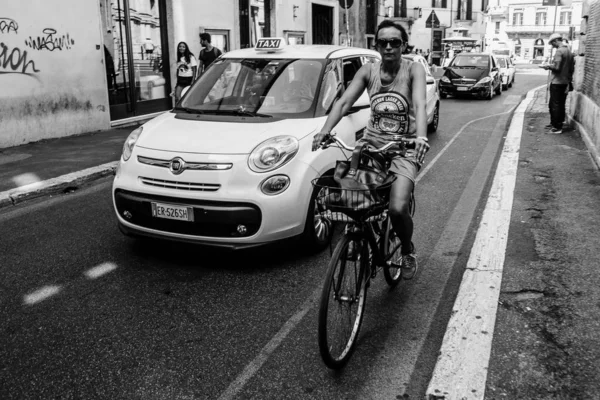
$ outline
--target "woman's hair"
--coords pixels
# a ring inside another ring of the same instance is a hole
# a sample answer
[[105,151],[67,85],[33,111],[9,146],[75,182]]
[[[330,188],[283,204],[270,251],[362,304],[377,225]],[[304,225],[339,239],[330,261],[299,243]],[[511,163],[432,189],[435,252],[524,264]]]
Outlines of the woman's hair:
[[375,37],[376,42],[378,38],[378,34],[381,29],[391,27],[395,28],[401,32],[401,37],[404,43],[408,44],[409,38],[409,37],[406,31],[402,25],[392,20],[386,19],[388,20],[384,20],[378,25]]
[[179,42],[177,46],[177,56],[178,61],[181,57],[181,54],[179,50],[179,46],[182,44],[185,45],[185,49],[182,55],[185,57],[186,62],[189,63],[191,62],[192,53],[190,52],[189,47],[186,42],[182,42]]

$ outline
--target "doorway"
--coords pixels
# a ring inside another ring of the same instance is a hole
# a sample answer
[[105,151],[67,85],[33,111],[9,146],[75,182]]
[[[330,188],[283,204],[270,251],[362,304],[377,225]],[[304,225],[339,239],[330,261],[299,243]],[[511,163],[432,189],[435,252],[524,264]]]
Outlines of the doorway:
[[113,121],[167,110],[172,107],[171,91],[166,20],[166,0],[102,0],[101,5],[105,63],[111,122]]
[[312,44],[333,44],[333,7],[330,7],[317,4],[312,4]]

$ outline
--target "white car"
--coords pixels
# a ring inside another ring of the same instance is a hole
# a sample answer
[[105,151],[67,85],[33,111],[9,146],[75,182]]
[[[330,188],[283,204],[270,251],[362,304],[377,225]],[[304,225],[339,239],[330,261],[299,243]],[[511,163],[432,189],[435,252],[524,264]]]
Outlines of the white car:
[[[286,46],[284,38],[265,38],[259,40],[255,48],[232,51],[221,56],[189,89],[174,109],[155,118],[133,131],[126,140],[113,184],[113,203],[121,231],[127,235],[152,237],[220,246],[236,249],[250,247],[300,235],[306,246],[316,250],[325,247],[331,240],[332,226],[315,211],[316,193],[310,181],[333,171],[337,159],[343,156],[338,149],[311,151],[313,137],[322,127],[333,104],[363,64],[381,59],[378,53],[367,49],[319,45]],[[336,127],[336,132],[346,143],[354,143],[356,135],[366,126],[370,113],[369,95],[365,92]]]
[[513,62],[511,58],[507,56],[496,56],[502,77],[502,81],[503,89],[507,89],[512,87],[515,81],[515,75],[516,69]]
[[428,133],[434,133],[437,129],[439,122],[440,99],[438,86],[434,77],[431,72],[429,65],[424,57],[416,54],[406,54],[402,56],[403,58],[421,64],[424,68],[426,72],[427,94],[426,93],[427,101],[427,115]]

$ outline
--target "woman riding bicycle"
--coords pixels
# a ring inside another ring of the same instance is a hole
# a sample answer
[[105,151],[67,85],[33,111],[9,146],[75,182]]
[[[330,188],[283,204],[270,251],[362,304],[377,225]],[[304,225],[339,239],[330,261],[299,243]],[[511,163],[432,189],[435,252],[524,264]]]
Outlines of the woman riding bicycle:
[[389,171],[397,175],[390,192],[389,214],[394,230],[401,241],[402,269],[404,279],[413,279],[417,269],[416,252],[412,244],[413,222],[410,210],[410,200],[415,184],[415,180],[429,146],[427,138],[426,103],[426,73],[422,66],[407,60],[403,60],[401,56],[408,46],[408,35],[401,25],[391,20],[384,20],[378,27],[375,40],[383,61],[363,65],[339,100],[334,105],[321,131],[315,135],[312,146],[314,152],[332,130],[365,90],[368,89],[371,105],[371,115],[364,136],[360,139],[376,147],[380,147],[390,141],[395,135],[414,139],[415,149],[407,151],[403,156],[397,155],[393,157]]

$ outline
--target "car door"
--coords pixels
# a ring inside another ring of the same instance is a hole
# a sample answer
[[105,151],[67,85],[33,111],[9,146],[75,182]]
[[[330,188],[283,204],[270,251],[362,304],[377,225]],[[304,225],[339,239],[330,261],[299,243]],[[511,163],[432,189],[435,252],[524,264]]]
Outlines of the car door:
[[435,79],[431,73],[428,65],[424,58],[418,58],[418,62],[423,66],[426,72],[426,89],[427,91],[426,96],[427,104],[426,108],[427,112],[427,119],[430,123],[430,118],[433,114],[434,110],[436,106],[437,98],[436,94],[438,89],[436,83]]
[[502,86],[502,81],[500,69],[495,57],[494,56],[490,56],[491,60],[490,61],[491,68],[490,72],[491,72],[494,83],[494,88],[498,88],[498,85]]

